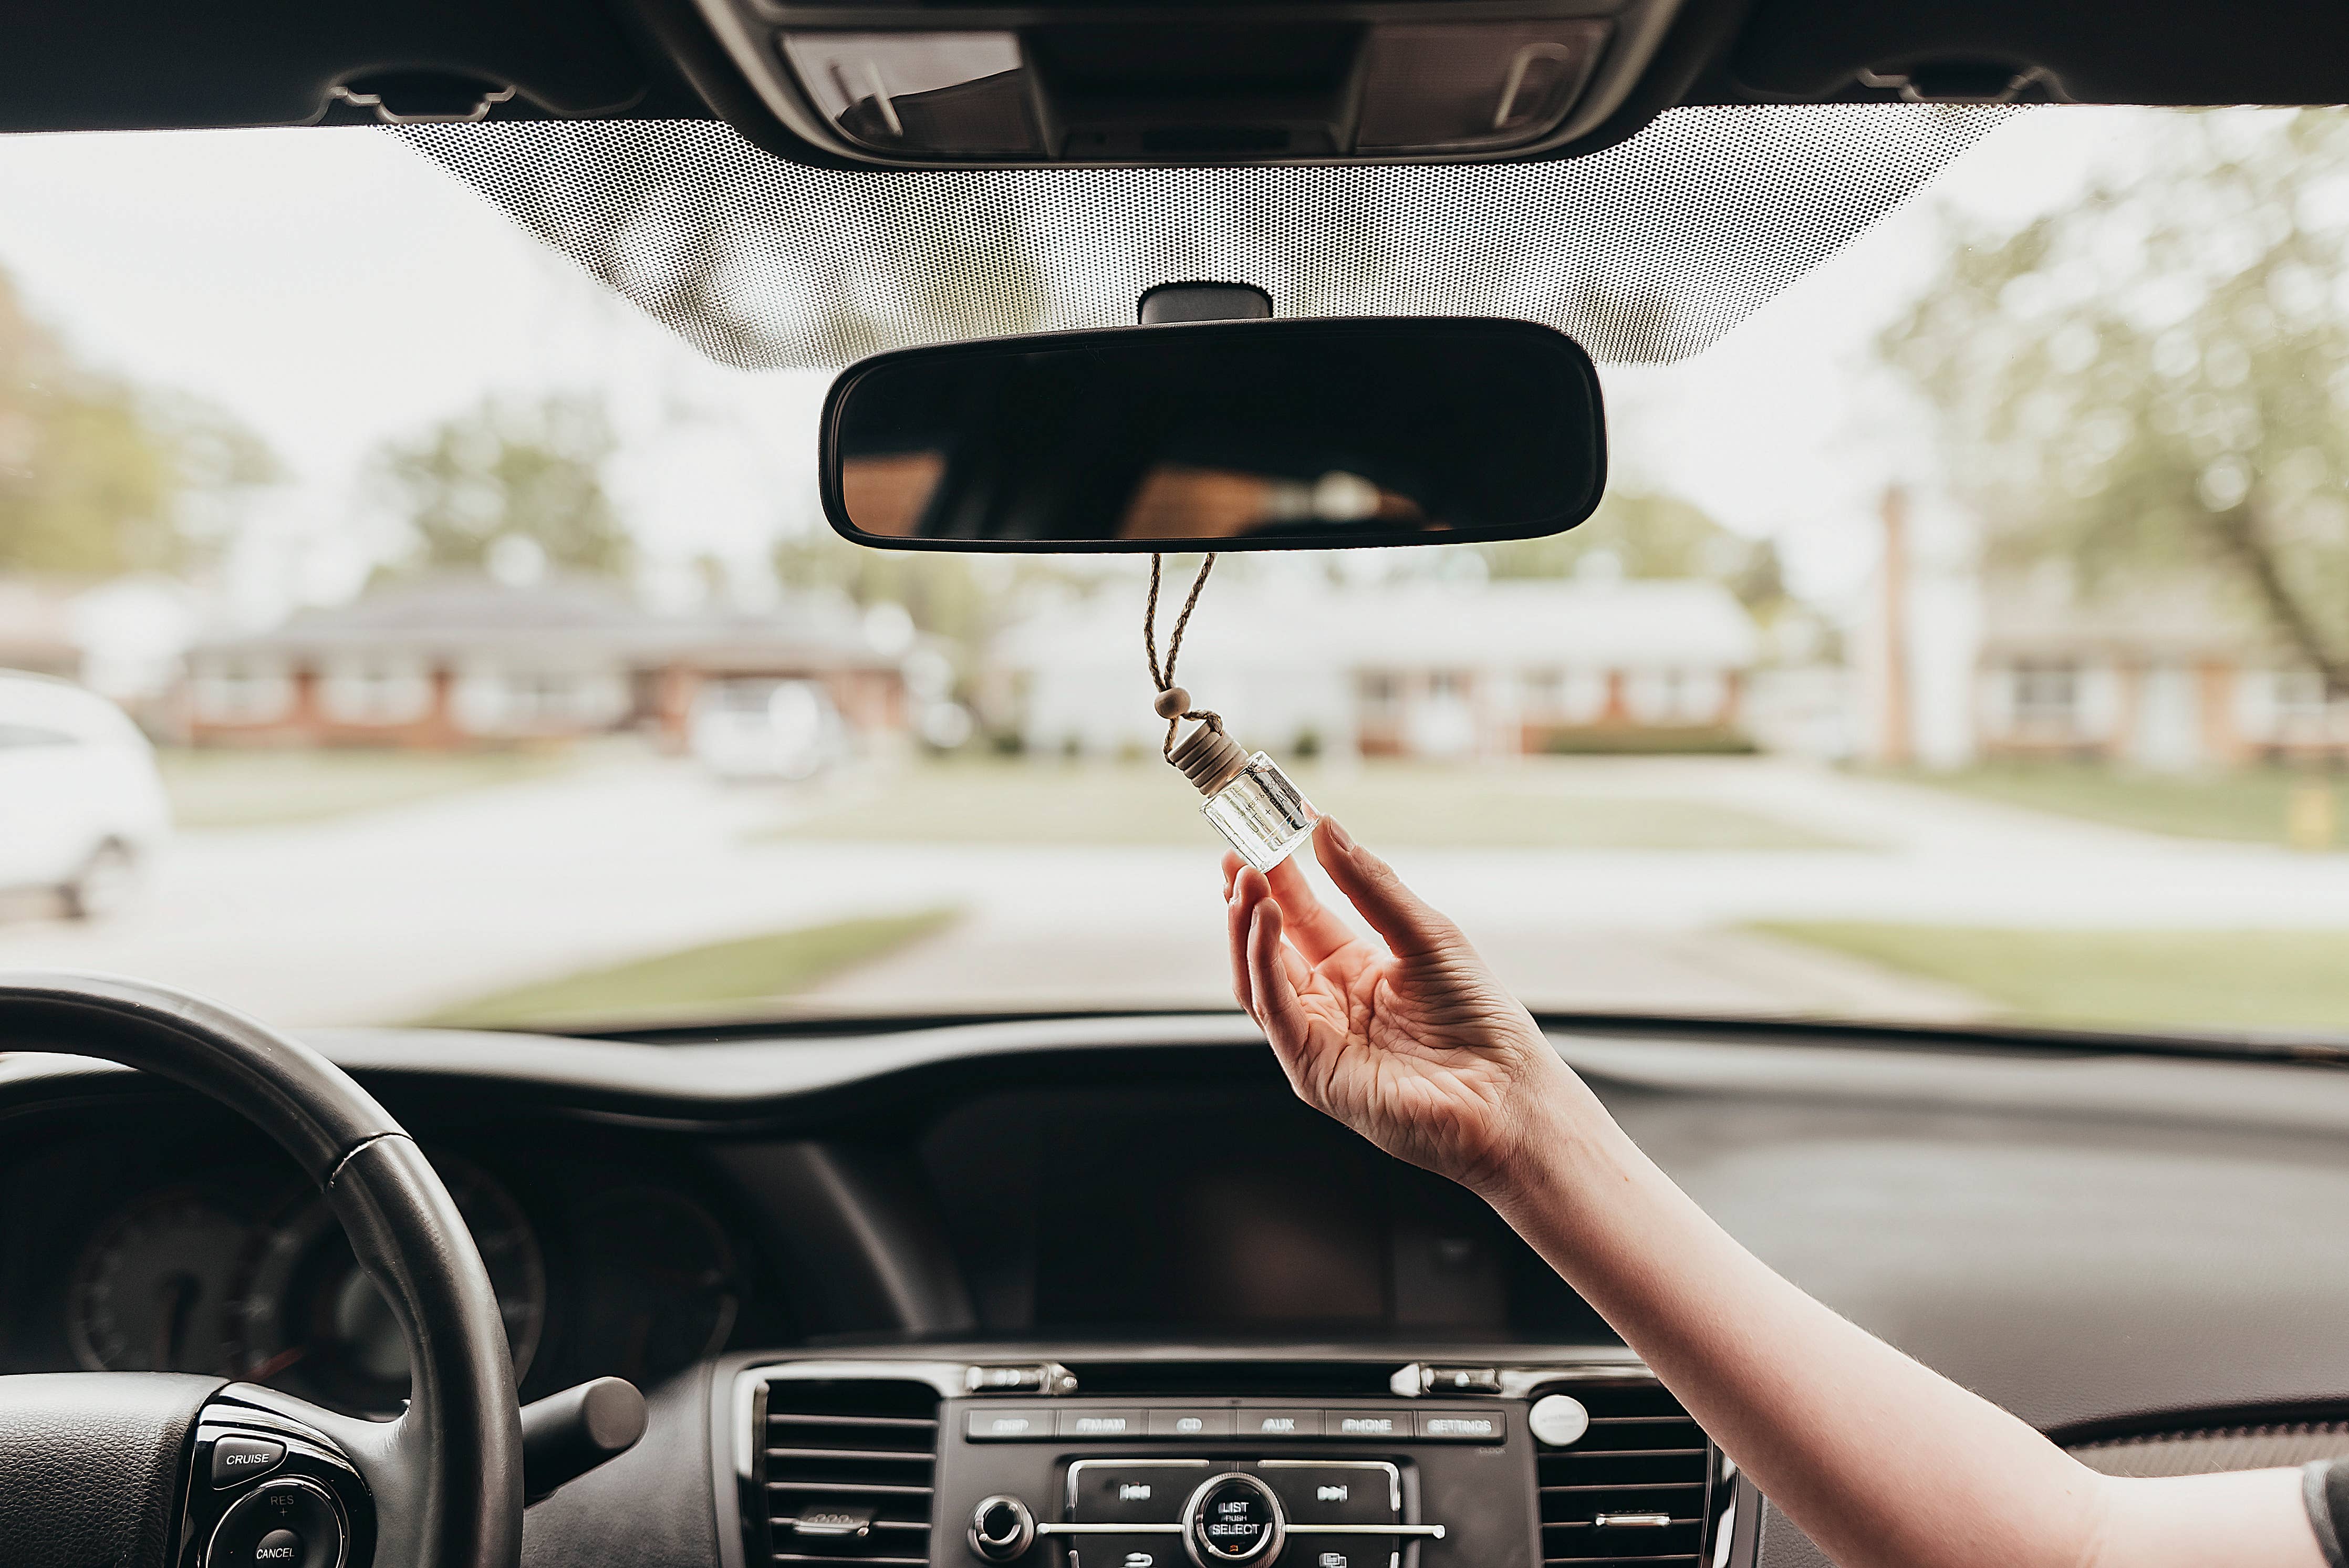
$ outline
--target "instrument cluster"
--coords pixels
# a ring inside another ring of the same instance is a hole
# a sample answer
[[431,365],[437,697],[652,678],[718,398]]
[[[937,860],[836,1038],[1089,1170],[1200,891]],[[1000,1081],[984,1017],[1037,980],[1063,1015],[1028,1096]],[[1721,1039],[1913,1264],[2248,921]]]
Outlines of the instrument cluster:
[[[273,1157],[130,1162],[112,1169],[86,1155],[47,1173],[68,1189],[50,1193],[51,1213],[16,1244],[52,1258],[48,1303],[8,1303],[19,1322],[28,1311],[58,1325],[71,1365],[91,1371],[181,1370],[265,1384],[354,1415],[395,1414],[409,1391],[408,1352],[388,1300],[361,1269],[335,1217],[316,1190]],[[727,1345],[742,1310],[749,1271],[709,1199],[676,1173],[543,1156],[500,1158],[434,1146],[425,1147],[467,1224],[495,1290],[523,1395],[609,1373],[647,1386]],[[15,1174],[19,1197],[36,1197],[44,1167],[65,1158],[54,1151]]]

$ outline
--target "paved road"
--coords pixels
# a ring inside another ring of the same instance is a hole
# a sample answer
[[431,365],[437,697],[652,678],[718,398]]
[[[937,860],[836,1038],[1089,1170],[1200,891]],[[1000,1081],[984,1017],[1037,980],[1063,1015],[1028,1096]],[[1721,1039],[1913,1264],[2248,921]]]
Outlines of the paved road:
[[[288,1024],[398,1021],[503,986],[674,947],[854,913],[956,904],[968,912],[947,934],[823,987],[820,1000],[857,1007],[1028,1001],[1219,1002],[1225,995],[1214,844],[1159,848],[823,843],[756,838],[778,813],[771,796],[714,786],[688,765],[645,760],[316,825],[182,835],[140,909],[98,927],[25,919],[0,926],[0,965],[100,968],[171,981]],[[1877,846],[1860,850],[1749,852],[1408,851],[1395,858],[1422,891],[1457,916],[1528,999],[1547,1005],[1841,1012],[1943,1018],[1971,1010],[1971,998],[1722,927],[1764,918],[1867,918],[2036,927],[2349,927],[2349,858],[2158,838],[1768,760],[1599,761],[1559,774],[1568,793],[1677,794],[1783,817]]]

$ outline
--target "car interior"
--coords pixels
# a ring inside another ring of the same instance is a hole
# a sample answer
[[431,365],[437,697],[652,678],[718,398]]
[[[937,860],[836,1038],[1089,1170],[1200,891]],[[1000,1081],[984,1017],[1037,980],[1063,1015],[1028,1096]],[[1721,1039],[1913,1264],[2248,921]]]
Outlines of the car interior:
[[[275,1027],[241,1002],[131,977],[55,971],[0,980],[0,1563],[187,1568],[1798,1568],[1826,1561],[1586,1303],[1484,1204],[1300,1105],[1247,1017],[1209,1009],[974,1007],[597,1028]],[[329,8],[129,0],[122,9],[11,4],[0,26],[0,131],[12,135],[366,126],[406,144],[698,352],[732,368],[846,368],[823,421],[825,508],[861,550],[1295,549],[1555,535],[1598,505],[1609,450],[1589,363],[1665,362],[1712,341],[1885,213],[2004,118],[2060,105],[2336,105],[2349,22],[2322,6],[1928,0],[1289,0],[1266,5],[963,0],[449,0]],[[1847,1317],[2116,1474],[2184,1474],[2349,1452],[2349,1251],[2328,1240],[2349,1201],[2349,1045],[2322,1033],[1542,1012],[1549,1041],[1671,1177],[1766,1262]]]

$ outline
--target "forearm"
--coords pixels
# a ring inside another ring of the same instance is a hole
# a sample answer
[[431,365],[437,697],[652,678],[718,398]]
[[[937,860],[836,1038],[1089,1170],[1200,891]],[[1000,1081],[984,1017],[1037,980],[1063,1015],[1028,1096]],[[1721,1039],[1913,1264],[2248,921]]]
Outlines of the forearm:
[[2113,1484],[2085,1469],[2023,1423],[1888,1346],[1795,1289],[1732,1240],[1639,1150],[1583,1085],[1570,1079],[1549,1096],[1543,1147],[1493,1198],[1495,1207],[1626,1339],[1760,1487],[1845,1568],[1981,1568],[1981,1564],[2080,1568],[2099,1559],[2111,1524]]
[[2323,1568],[2293,1471],[2131,1482],[2092,1473],[2023,1424],[1876,1340],[1778,1277],[1719,1228],[1633,1145],[1452,924],[1413,895],[1388,867],[1325,818],[1314,838],[1321,867],[1388,946],[1381,954],[1322,906],[1292,860],[1268,877],[1226,858],[1227,914],[1236,999],[1260,1025],[1300,1096],[1352,1126],[1387,1152],[1454,1176],[1477,1189],[1613,1324],[1764,1492],[1847,1568]]

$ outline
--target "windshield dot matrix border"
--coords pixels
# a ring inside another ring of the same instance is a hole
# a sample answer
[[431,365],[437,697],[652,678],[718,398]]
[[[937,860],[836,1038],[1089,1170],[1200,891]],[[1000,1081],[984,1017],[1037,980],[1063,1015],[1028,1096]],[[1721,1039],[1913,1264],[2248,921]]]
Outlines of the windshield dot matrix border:
[[1873,104],[1689,108],[1668,112],[1625,142],[1578,159],[1516,164],[895,171],[812,169],[771,156],[721,122],[583,120],[413,125],[388,130],[452,171],[521,224],[718,361],[746,369],[838,367],[890,348],[1029,332],[1132,325],[1140,294],[1170,279],[1227,278],[1265,288],[1280,317],[1459,315],[1532,319],[1566,330],[1602,362],[1665,362],[1694,355],[1897,205],[2016,109],[2000,106]]

